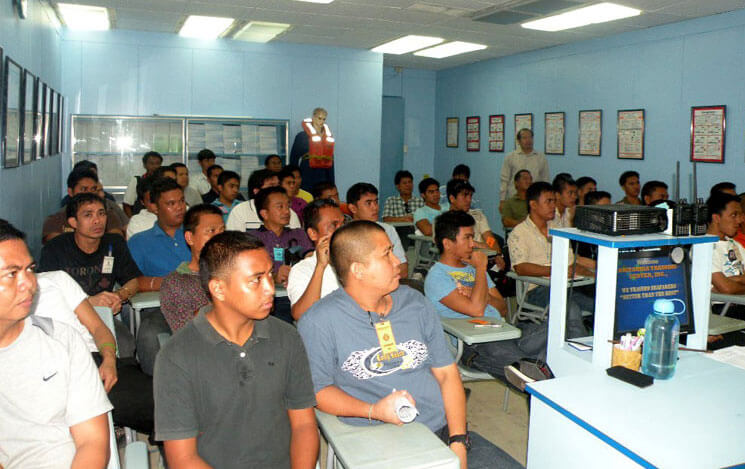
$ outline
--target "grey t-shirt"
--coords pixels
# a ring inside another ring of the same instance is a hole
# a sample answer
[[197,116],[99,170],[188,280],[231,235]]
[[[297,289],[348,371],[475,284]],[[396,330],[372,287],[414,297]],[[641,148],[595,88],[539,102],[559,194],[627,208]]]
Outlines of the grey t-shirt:
[[178,331],[158,354],[154,372],[155,429],[157,441],[197,438],[198,455],[215,468],[290,468],[290,442],[291,432],[287,410],[314,407],[315,401],[308,363],[302,341],[293,327],[273,317],[255,322],[253,334],[242,347],[231,343],[218,334],[202,313]]
[[[416,291],[405,286],[401,286],[392,293],[393,305],[385,319],[390,321],[397,348],[404,354],[397,358],[383,357],[375,328],[370,322],[377,322],[379,318],[375,313],[368,314],[341,288],[316,302],[299,320],[298,329],[305,343],[309,359],[315,392],[329,386],[335,386],[351,396],[371,404],[391,393],[393,389],[406,390],[413,396],[420,414],[416,419],[434,431],[438,430],[446,424],[443,400],[439,385],[430,368],[441,368],[453,363],[453,357],[446,345],[440,320],[430,302]],[[341,418],[344,422],[356,425],[368,425],[367,418]]]

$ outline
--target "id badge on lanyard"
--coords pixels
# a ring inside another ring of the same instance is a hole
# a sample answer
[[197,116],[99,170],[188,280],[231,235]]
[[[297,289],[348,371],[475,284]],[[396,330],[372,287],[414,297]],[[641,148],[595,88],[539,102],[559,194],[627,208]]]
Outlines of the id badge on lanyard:
[[104,274],[112,274],[114,265],[115,258],[112,254],[112,247],[113,246],[109,245],[108,255],[103,257],[102,272]]

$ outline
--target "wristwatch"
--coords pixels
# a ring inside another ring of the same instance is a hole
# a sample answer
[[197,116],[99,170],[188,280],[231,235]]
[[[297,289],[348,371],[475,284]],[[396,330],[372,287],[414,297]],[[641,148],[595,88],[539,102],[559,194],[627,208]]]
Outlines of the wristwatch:
[[454,435],[450,436],[448,442],[448,446],[456,442],[462,443],[465,447],[467,451],[471,449],[471,443],[470,434],[467,432],[466,434],[462,434]]

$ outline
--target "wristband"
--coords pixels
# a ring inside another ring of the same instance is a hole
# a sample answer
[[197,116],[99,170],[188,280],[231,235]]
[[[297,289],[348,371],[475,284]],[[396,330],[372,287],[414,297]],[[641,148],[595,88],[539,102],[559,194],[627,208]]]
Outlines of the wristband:
[[373,407],[373,404],[371,404],[369,408],[368,415],[368,420],[370,424],[372,423],[372,419],[371,419]]
[[101,349],[105,347],[109,347],[115,352],[117,351],[117,347],[115,343],[106,342],[99,345],[99,351],[101,351]]

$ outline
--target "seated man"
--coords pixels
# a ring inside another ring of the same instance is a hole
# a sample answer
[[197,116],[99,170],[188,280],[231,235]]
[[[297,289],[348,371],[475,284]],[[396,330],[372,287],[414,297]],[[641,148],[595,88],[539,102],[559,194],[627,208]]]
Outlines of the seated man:
[[220,175],[223,171],[223,167],[217,164],[213,164],[207,168],[206,173],[207,180],[210,185],[210,190],[206,193],[202,194],[202,199],[203,203],[210,204],[219,198],[218,179]]
[[[81,171],[86,170],[92,171],[98,176],[98,169],[97,165],[93,162],[89,160],[81,160],[74,164],[71,171],[72,172],[79,170]],[[60,203],[60,207],[63,208],[65,207],[71,198],[69,194],[67,194],[61,199]],[[103,192],[103,196],[101,197],[116,203],[116,200],[114,196],[108,192]],[[99,179],[99,185],[102,186],[100,178]],[[101,187],[102,192],[104,187]]]
[[237,198],[240,193],[240,175],[233,171],[223,171],[218,178],[217,186],[219,197],[211,203],[221,211],[223,217],[223,221],[226,222],[232,209],[242,202]]
[[266,157],[264,163],[266,169],[274,173],[278,173],[282,170],[283,166],[281,158],[275,154],[271,154]]
[[108,400],[94,363],[80,335],[67,325],[29,314],[37,285],[33,271],[34,264],[24,241],[24,234],[3,220],[0,224],[0,333],[0,440],[0,466],[5,468],[50,467],[66,467],[103,469],[107,467],[110,443],[107,413],[112,407]]
[[433,178],[426,178],[419,183],[418,188],[425,203],[426,204],[415,211],[413,217],[416,228],[425,236],[433,236],[433,231],[434,219],[442,212],[449,210],[449,203],[440,203],[440,197],[439,182]]
[[[743,214],[738,197],[730,194],[719,192],[710,197],[707,202],[708,210],[708,225],[707,234],[716,236],[720,239],[714,246],[712,261],[712,286],[714,292],[729,294],[745,294],[745,249],[732,239],[737,233]],[[721,310],[721,304],[715,308]]]
[[[291,210],[289,206],[289,199],[284,189],[280,187],[269,187],[258,192],[254,200],[263,223],[259,229],[247,231],[251,234],[262,241],[268,253],[273,260],[273,275],[275,284],[286,287],[291,265],[304,257],[313,247],[305,232],[299,228],[286,228],[290,218]],[[290,311],[290,301],[285,297],[276,297],[274,315],[290,323],[293,321]]]
[[382,218],[384,222],[408,222],[413,223],[413,212],[424,205],[424,200],[419,196],[413,196],[413,176],[409,171],[401,170],[396,173],[394,180],[395,186],[400,194],[388,197],[385,202]]
[[131,218],[127,226],[126,238],[129,239],[136,234],[147,230],[151,229],[157,220],[156,209],[151,200],[151,188],[153,183],[156,179],[154,175],[140,178],[137,185],[138,200],[142,200],[143,209]]
[[372,184],[366,183],[355,183],[347,192],[347,202],[352,213],[353,220],[365,220],[377,223],[385,230],[386,234],[393,244],[394,255],[399,259],[400,263],[399,268],[400,278],[406,278],[408,275],[408,265],[405,251],[403,247],[399,236],[395,229],[386,223],[378,222],[379,207],[378,194],[378,190]]
[[644,204],[649,206],[660,201],[664,201],[669,199],[668,189],[668,185],[661,181],[654,180],[646,182],[642,188],[641,194]]
[[141,201],[137,199],[137,185],[141,177],[146,177],[152,175],[163,164],[163,157],[157,151],[147,151],[142,158],[142,162],[146,172],[141,176],[133,176],[127,186],[123,201],[123,208],[126,214],[130,218],[142,209]]
[[204,290],[201,286],[199,276],[199,260],[201,250],[206,242],[214,236],[224,231],[225,227],[220,210],[215,206],[207,204],[201,204],[191,207],[184,216],[184,237],[191,250],[191,261],[183,262],[172,272],[163,279],[160,289],[161,293],[161,311],[172,332],[181,328],[195,317],[199,310],[208,304],[209,300]]
[[469,439],[467,435],[465,394],[458,370],[446,345],[441,323],[431,304],[419,293],[405,286],[399,286],[399,260],[393,253],[393,247],[383,228],[374,222],[360,220],[350,223],[338,229],[332,236],[330,247],[331,262],[343,287],[316,302],[300,319],[298,327],[311,361],[311,371],[319,410],[341,417],[344,422],[353,425],[369,425],[384,422],[402,424],[395,411],[395,400],[403,396],[415,404],[419,412],[415,420],[425,425],[445,442],[460,457],[461,467],[514,467],[516,462],[473,432],[469,441],[480,450],[471,453],[484,460],[466,460]]
[[528,170],[523,169],[517,172],[514,177],[514,184],[516,191],[514,195],[500,204],[500,211],[502,222],[506,232],[510,231],[527,217],[528,209],[527,211],[526,191],[533,181],[532,176]]
[[216,155],[210,149],[203,149],[197,153],[197,158],[201,171],[197,173],[194,177],[190,178],[190,186],[197,190],[201,196],[209,193],[212,187],[209,180],[208,168],[216,164]]
[[594,191],[592,192],[588,192],[585,196],[584,205],[611,205],[611,196],[609,192],[603,191]]
[[[475,250],[474,233],[475,220],[467,212],[450,210],[437,217],[435,223],[435,242],[440,252],[440,259],[430,270],[425,280],[425,294],[440,315],[446,318],[481,317],[491,317],[500,318],[507,310],[507,305],[486,272],[486,257],[483,252]],[[547,331],[547,323],[538,324],[528,323],[519,326],[522,330],[522,336],[518,339],[477,344],[471,346],[466,345],[463,357],[466,364],[500,378],[505,378],[505,367],[522,358],[546,358]]]
[[[68,196],[71,197],[81,193],[97,193],[99,186],[98,176],[93,171],[80,169],[70,173],[67,178]],[[63,207],[61,210],[45,219],[42,231],[42,242],[46,243],[63,233],[71,232],[75,229],[70,226],[67,220],[66,208]],[[121,219],[114,212],[114,207],[118,208],[115,203],[103,201],[107,215],[107,220],[105,228],[106,232],[116,234],[123,236],[126,225],[121,223]]]
[[592,178],[588,176],[582,176],[576,180],[577,188],[577,205],[585,205],[586,203],[585,197],[588,193],[597,191],[597,182]]
[[278,177],[280,186],[285,189],[290,200],[290,207],[302,221],[303,210],[308,203],[302,198],[298,197],[298,194],[300,187],[295,176],[294,167],[286,166],[279,172]]
[[619,204],[642,205],[642,201],[639,197],[640,188],[639,173],[635,171],[626,171],[619,177],[619,183],[626,195],[621,200],[615,203]]
[[721,182],[712,186],[710,193],[710,197],[717,193],[722,192],[727,193],[733,195],[737,195],[736,186],[733,182]]
[[323,297],[339,288],[337,278],[329,262],[329,242],[334,231],[344,224],[344,216],[336,203],[331,199],[315,199],[304,209],[304,220],[305,230],[310,240],[314,243],[315,249],[311,255],[306,257],[292,267],[288,276],[287,289],[288,298],[291,305],[291,312],[293,319],[298,320],[310,306]]
[[568,175],[564,177],[558,176],[553,180],[553,187],[556,194],[556,215],[550,224],[551,228],[569,228],[573,226],[574,215],[577,202],[577,183]]
[[178,162],[170,165],[170,166],[176,173],[176,180],[184,192],[185,200],[188,206],[194,206],[202,203],[202,197],[198,190],[189,185],[189,171],[187,166],[183,163]]
[[338,189],[333,182],[323,181],[316,184],[313,188],[313,197],[316,199],[330,199],[336,202],[345,217],[345,223],[351,221],[351,212],[348,207],[348,204],[340,201]]
[[292,172],[294,177],[297,190],[296,196],[302,199],[307,203],[312,202],[314,198],[312,194],[301,187],[302,179],[302,175],[300,169],[297,165],[292,164],[288,164],[284,166]]
[[175,334],[158,356],[155,376],[156,438],[163,441],[168,467],[212,467],[224,469],[253,467],[287,469],[311,469],[315,466],[319,447],[318,433],[313,408],[315,402],[306,354],[301,340],[294,328],[269,316],[273,299],[272,261],[259,241],[245,233],[225,232],[214,237],[204,245],[200,260],[200,278],[214,305],[211,310],[198,316]]
[[[451,179],[461,180],[465,182],[470,183],[470,179],[471,171],[469,166],[465,164],[459,164],[454,167],[451,175]],[[443,204],[448,202],[447,193],[447,189],[446,185],[440,186],[441,197],[440,201],[442,205]],[[479,208],[479,202],[476,196],[474,194],[471,204],[473,208]]]
[[[555,192],[551,184],[541,181],[532,184],[527,192],[529,215],[524,221],[515,227],[507,240],[513,269],[519,276],[549,277],[551,273],[551,243],[548,232],[550,222],[556,216]],[[594,311],[594,300],[575,290],[567,307],[566,339],[587,336],[587,331],[582,321],[581,310]],[[569,251],[569,275],[574,271],[575,275],[594,276],[595,262],[579,255],[574,267],[574,254]],[[526,299],[529,303],[543,307],[549,304],[549,287],[530,284]]]
[[[249,176],[248,185],[249,200],[239,204],[231,210],[230,214],[226,222],[226,229],[234,231],[245,231],[258,229],[262,225],[262,221],[257,212],[254,198],[259,191],[265,188],[279,186],[279,181],[277,174],[265,169],[255,171]],[[292,212],[290,214],[289,229],[301,228],[300,221],[296,213]]]

